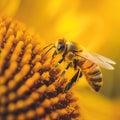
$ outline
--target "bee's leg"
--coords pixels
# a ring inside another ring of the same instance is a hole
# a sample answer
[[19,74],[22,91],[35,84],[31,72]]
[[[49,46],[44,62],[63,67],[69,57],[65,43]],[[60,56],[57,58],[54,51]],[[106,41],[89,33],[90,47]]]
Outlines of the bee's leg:
[[79,78],[83,77],[82,76],[82,72],[80,70]]
[[67,47],[65,47],[64,54],[63,52],[62,57],[65,57],[67,53]]
[[[63,54],[62,53],[62,57],[54,67],[56,67],[61,63],[62,63],[65,58],[65,56],[67,51],[66,47],[65,50]],[[57,55],[56,51],[55,50],[52,56],[52,60],[56,54]]]
[[52,55],[52,60],[56,54],[57,56],[57,54],[56,50],[55,50]]
[[60,76],[63,76],[67,70],[68,70],[72,63],[73,62],[69,62],[66,66],[63,72],[62,72]]
[[[77,70],[77,67],[79,60],[75,59],[73,61],[74,69]],[[82,72],[80,72],[79,77],[79,78],[82,77]]]
[[79,77],[81,73],[81,72],[79,68],[78,70],[75,74],[67,85],[66,84],[65,91],[68,91],[72,86],[74,82],[76,82]]
[[73,60],[74,69],[77,70],[78,60],[76,59]]
[[64,57],[62,57],[54,67],[57,67],[61,62],[62,64],[62,62],[64,59]]

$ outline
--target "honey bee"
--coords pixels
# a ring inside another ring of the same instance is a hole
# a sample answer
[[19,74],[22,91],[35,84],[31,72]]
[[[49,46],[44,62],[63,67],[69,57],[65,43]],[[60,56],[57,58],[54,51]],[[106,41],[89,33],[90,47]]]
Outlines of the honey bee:
[[67,64],[64,70],[61,74],[60,77],[64,75],[65,73],[69,68],[69,67],[73,67],[76,72],[69,82],[67,84],[65,88],[65,91],[68,91],[78,79],[78,78],[82,76],[82,73],[86,78],[86,79],[91,87],[96,91],[100,91],[99,90],[102,85],[102,78],[103,80],[102,73],[100,67],[106,68],[107,69],[112,70],[115,68],[111,65],[113,64],[117,64],[114,61],[101,55],[95,53],[91,53],[88,51],[82,46],[78,47],[77,43],[69,42],[63,39],[58,39],[60,40],[57,40],[56,44],[50,44],[43,49],[45,49],[51,46],[46,53],[47,54],[53,47],[54,49],[52,56],[53,59],[56,55],[61,54],[61,58],[57,63],[55,66],[56,67],[64,61],[67,61]]

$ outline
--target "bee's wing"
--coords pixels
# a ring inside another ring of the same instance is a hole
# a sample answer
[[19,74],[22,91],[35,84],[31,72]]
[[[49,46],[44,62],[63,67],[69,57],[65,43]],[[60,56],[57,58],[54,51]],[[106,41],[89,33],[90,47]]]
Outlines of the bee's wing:
[[93,53],[95,54],[92,53],[93,56],[97,56],[96,57],[104,62],[111,64],[115,64],[117,63],[109,58],[103,56],[99,54]]
[[108,58],[98,54],[94,53],[95,54],[92,53],[90,54],[94,57],[96,64],[97,64],[104,68],[111,70],[115,69],[114,68],[111,64],[116,64],[114,61]]
[[79,56],[91,61],[92,62],[93,62],[102,67],[110,70],[113,70],[115,68],[110,64],[115,64],[115,62],[110,59],[98,54],[94,54],[89,52],[86,50],[82,53],[76,55]]

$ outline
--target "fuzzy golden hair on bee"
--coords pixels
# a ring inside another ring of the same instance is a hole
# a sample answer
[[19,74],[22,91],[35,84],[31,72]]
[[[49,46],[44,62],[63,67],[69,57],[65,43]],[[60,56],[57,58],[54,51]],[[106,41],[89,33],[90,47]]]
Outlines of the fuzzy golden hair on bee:
[[69,120],[73,119],[76,120],[81,120],[83,119],[80,107],[79,100],[76,96],[73,91],[68,91],[64,92],[65,87],[67,83],[68,79],[64,77],[65,78],[58,79],[61,71],[60,66],[55,69],[53,67],[55,63],[51,62],[51,56],[43,52],[45,46],[44,41],[39,38],[36,34],[29,32],[23,24],[6,16],[2,16],[0,19],[0,120]]
[[108,58],[98,54],[94,53],[92,53],[86,50],[86,48],[81,45],[80,44],[78,48],[78,45],[76,43],[68,41],[65,41],[64,39],[60,39],[55,42],[58,44],[55,44],[54,51],[52,56],[54,57],[60,54],[61,54],[61,57],[58,62],[55,66],[56,67],[58,67],[60,63],[61,65],[63,61],[66,61],[66,65],[64,70],[63,71],[60,76],[61,77],[65,74],[67,70],[71,67],[75,70],[75,74],[74,75],[71,79],[67,86],[66,85],[65,91],[69,90],[72,86],[82,75],[83,74],[86,78],[86,79],[91,87],[96,91],[99,91],[100,87],[101,88],[103,81],[102,73],[100,67],[106,68],[107,69],[112,70],[114,69],[113,65],[117,64],[112,60]]

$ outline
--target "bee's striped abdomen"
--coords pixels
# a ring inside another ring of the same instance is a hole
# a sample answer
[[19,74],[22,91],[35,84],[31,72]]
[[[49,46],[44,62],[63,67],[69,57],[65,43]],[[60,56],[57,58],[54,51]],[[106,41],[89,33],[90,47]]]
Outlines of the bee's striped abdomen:
[[102,84],[102,74],[100,69],[98,65],[88,60],[85,60],[81,65],[80,67],[87,80],[90,85],[95,91],[99,91],[100,88]]

